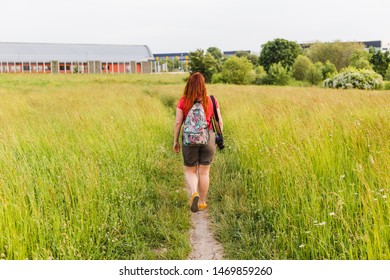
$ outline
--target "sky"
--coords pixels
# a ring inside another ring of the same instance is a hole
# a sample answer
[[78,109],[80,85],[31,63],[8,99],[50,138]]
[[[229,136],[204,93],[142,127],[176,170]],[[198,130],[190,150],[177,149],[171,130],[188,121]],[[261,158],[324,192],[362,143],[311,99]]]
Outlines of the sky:
[[390,41],[390,0],[238,0],[101,0],[0,0],[0,42],[76,43],[89,44],[135,44],[148,45],[153,53],[176,52],[185,52],[212,47],[217,47],[223,51],[236,50],[248,50],[259,52],[263,44],[278,37],[299,43],[319,41],[328,42],[337,40],[346,41],[362,41],[379,40]]

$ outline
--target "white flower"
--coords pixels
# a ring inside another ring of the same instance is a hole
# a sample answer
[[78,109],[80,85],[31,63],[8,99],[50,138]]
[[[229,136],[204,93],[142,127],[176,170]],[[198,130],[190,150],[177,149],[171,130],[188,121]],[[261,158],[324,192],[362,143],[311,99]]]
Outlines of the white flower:
[[345,178],[345,174],[341,174],[343,175],[340,175],[340,178],[341,180]]
[[328,215],[333,216],[336,214],[333,212],[332,212]]
[[299,248],[301,248],[305,247],[305,244],[301,244],[300,246],[299,244]]
[[383,198],[386,199],[387,197],[387,195],[380,196]]

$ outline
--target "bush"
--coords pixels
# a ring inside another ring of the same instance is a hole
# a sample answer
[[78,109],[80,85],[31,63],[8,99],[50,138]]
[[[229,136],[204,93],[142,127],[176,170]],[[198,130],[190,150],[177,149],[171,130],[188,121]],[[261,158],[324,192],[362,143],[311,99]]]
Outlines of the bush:
[[330,78],[338,73],[337,70],[336,66],[331,62],[328,59],[323,65],[322,69],[323,79]]
[[254,84],[258,85],[262,85],[267,84],[267,81],[268,75],[263,66],[257,66],[255,70],[255,77]]
[[371,70],[373,69],[371,64],[368,60],[364,59],[357,59],[359,60],[354,60],[350,62],[349,66],[353,67],[357,69],[364,69]]
[[390,64],[386,72],[386,74],[384,78],[385,80],[390,81]]
[[310,68],[306,72],[304,77],[306,81],[313,85],[318,85],[323,79],[323,75],[322,71],[323,65],[321,62],[317,62],[317,63],[310,66]]
[[359,69],[365,69],[372,70],[373,68],[369,60],[370,60],[370,53],[364,50],[355,50],[351,56],[350,59],[349,66]]
[[249,84],[253,82],[255,78],[255,74],[254,73],[252,64],[247,58],[243,57],[232,56],[226,60],[223,66],[222,73],[222,80],[227,83],[238,84]]
[[283,67],[283,66],[280,62],[271,65],[266,80],[264,81],[266,84],[279,85],[287,85],[291,79],[291,74],[288,70],[287,68]]
[[309,71],[310,68],[313,64],[311,60],[306,56],[302,55],[298,55],[292,67],[292,75],[296,80],[303,81],[305,78],[306,72]]
[[213,84],[224,83],[223,76],[222,78],[222,73],[217,73],[213,75],[211,79],[211,83]]
[[382,76],[373,71],[364,69],[357,70],[359,69],[349,67],[349,68],[344,69],[344,71],[338,75],[332,78],[329,78],[324,81],[324,86],[330,88],[338,88],[347,89],[351,88],[375,90],[376,89],[382,89],[384,85],[383,81]]

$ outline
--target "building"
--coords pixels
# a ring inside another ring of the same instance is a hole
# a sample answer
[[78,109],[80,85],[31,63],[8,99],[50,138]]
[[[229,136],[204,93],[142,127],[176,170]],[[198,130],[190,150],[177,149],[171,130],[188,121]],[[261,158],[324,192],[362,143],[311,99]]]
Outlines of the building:
[[371,48],[372,47],[378,50],[380,50],[384,52],[389,51],[390,51],[390,41],[383,41],[379,40],[377,41],[364,41],[362,42],[367,50]]
[[40,43],[0,43],[0,73],[61,73],[65,74],[78,73],[90,73],[94,74],[109,73],[152,73],[154,70],[154,57],[148,46],[144,45],[109,45],[87,44],[62,44]]

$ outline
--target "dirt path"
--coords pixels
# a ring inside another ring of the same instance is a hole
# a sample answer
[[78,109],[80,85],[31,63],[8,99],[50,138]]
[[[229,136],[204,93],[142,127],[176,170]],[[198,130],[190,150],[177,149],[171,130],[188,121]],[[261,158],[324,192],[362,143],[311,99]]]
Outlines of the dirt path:
[[213,234],[212,230],[210,226],[210,220],[208,216],[208,211],[207,210],[203,211],[199,211],[195,213],[192,213],[192,228],[190,232],[190,237],[192,248],[192,252],[189,257],[190,260],[219,260],[223,259],[223,249],[220,243],[217,242]]

